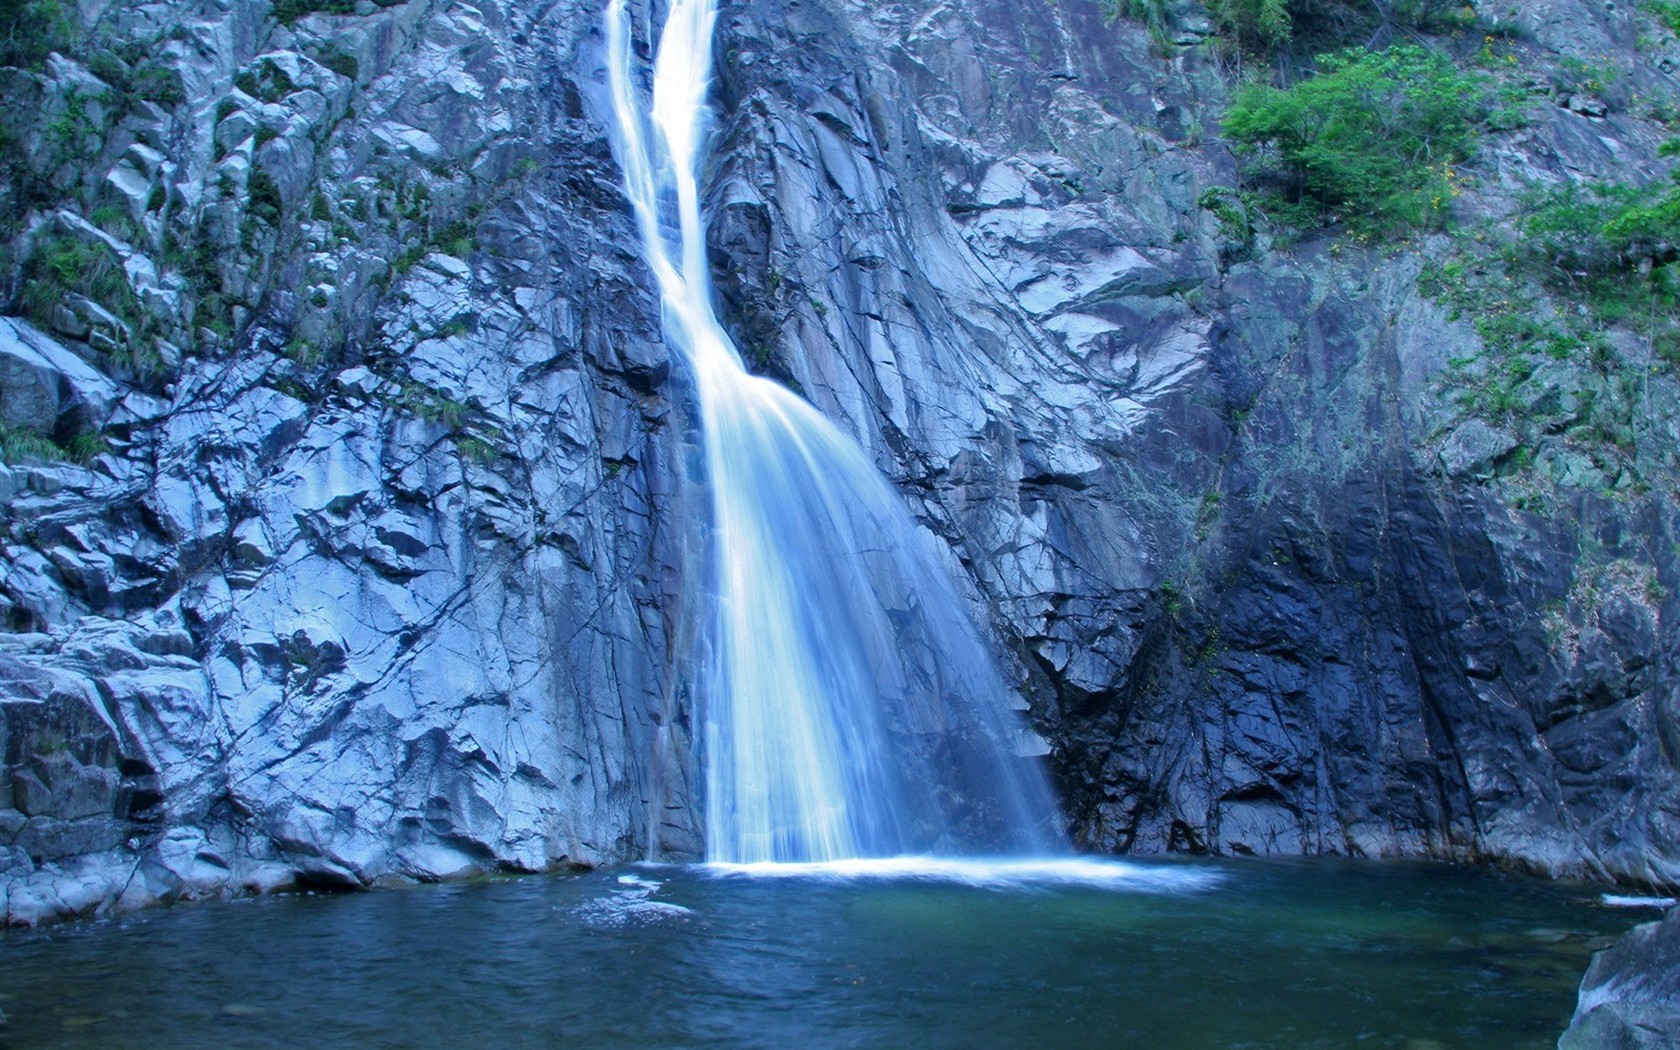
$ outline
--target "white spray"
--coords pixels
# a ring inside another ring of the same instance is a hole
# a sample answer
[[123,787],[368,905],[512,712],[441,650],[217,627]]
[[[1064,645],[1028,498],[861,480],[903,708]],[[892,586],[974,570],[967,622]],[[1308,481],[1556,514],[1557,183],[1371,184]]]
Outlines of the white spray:
[[703,714],[708,861],[736,864],[816,862],[913,854],[1042,853],[1065,850],[1043,772],[1010,747],[1021,731],[991,657],[902,502],[857,444],[791,392],[749,373],[713,312],[698,180],[706,129],[714,0],[673,0],[661,35],[647,107],[633,72],[630,17],[623,0],[611,0],[605,20],[618,156],[663,307],[666,338],[692,368],[699,404],[711,501],[711,594],[694,678]]

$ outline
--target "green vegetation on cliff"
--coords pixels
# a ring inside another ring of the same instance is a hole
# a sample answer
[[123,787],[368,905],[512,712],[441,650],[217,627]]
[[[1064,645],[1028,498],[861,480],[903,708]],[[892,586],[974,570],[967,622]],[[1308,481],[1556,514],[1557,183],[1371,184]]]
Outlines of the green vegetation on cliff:
[[[1639,436],[1653,429],[1650,378],[1680,363],[1680,182],[1635,185],[1589,181],[1529,194],[1515,215],[1454,237],[1439,260],[1425,266],[1418,288],[1445,306],[1451,317],[1469,322],[1481,339],[1482,353],[1454,357],[1448,375],[1468,413],[1509,429],[1527,444],[1543,433],[1567,436],[1608,476],[1628,474],[1634,487],[1644,486],[1651,465],[1639,463]],[[1651,443],[1646,458],[1671,459],[1673,448]]]
[[1640,6],[1649,12],[1671,30],[1680,34],[1680,0],[1646,0]]
[[1279,181],[1285,194],[1284,215],[1297,221],[1343,208],[1353,223],[1371,228],[1438,225],[1457,191],[1453,165],[1469,157],[1492,106],[1485,78],[1461,72],[1444,55],[1410,44],[1379,51],[1352,49],[1319,58],[1319,73],[1288,89],[1252,83],[1237,91],[1223,126],[1256,173]]
[[[1616,183],[1570,184],[1540,197],[1522,225],[1531,238],[1532,249],[1572,276],[1592,280],[1625,280],[1632,272],[1649,277],[1680,258],[1680,177],[1670,183],[1633,186]],[[1672,142],[1665,152],[1678,152]]]
[[[1619,493],[1647,492],[1680,470],[1662,403],[1680,361],[1680,181],[1664,173],[1650,139],[1675,131],[1673,92],[1614,53],[1582,56],[1541,47],[1524,22],[1496,20],[1491,10],[1443,4],[1370,4],[1356,17],[1334,2],[1210,3],[1215,48],[1229,54],[1270,55],[1268,65],[1226,68],[1240,77],[1222,122],[1242,176],[1235,186],[1209,186],[1198,199],[1240,259],[1260,246],[1284,246],[1267,232],[1296,236],[1327,226],[1366,242],[1428,237],[1429,253],[1417,289],[1475,332],[1474,340],[1449,352],[1436,391],[1446,409],[1428,425],[1436,439],[1473,417],[1499,436],[1498,474],[1518,479],[1516,504],[1536,507],[1551,484]],[[1559,119],[1544,107],[1547,101],[1564,113],[1564,127],[1611,120],[1607,133],[1647,158],[1639,175],[1592,177],[1579,169],[1561,178],[1545,163],[1529,163],[1521,139],[1503,136],[1498,153],[1483,146],[1502,132]],[[1641,14],[1673,29],[1680,3],[1646,3]],[[1305,59],[1308,42],[1367,43]],[[1403,26],[1412,42],[1382,47]],[[1368,37],[1332,33],[1335,21]],[[1676,139],[1662,153],[1680,153]]]
[[67,43],[75,31],[74,5],[56,0],[0,0],[0,66],[38,67],[48,54]]
[[[1475,10],[1463,0],[1268,0],[1207,0],[1206,9],[1221,46],[1234,51],[1262,54],[1289,51],[1308,58],[1317,50],[1391,37],[1396,30],[1436,31],[1463,28],[1476,22]],[[1165,40],[1171,0],[1106,0],[1111,17],[1124,17],[1147,24],[1158,40]]]
[[356,0],[274,0],[273,10],[276,20],[288,25],[307,15],[315,13],[342,14],[354,13]]

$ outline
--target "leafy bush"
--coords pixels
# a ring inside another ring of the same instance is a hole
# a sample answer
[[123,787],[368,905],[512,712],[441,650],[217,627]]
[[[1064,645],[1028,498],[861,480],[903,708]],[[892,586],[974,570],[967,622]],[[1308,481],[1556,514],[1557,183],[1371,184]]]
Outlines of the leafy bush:
[[160,65],[143,65],[134,72],[132,80],[132,89],[141,98],[166,106],[175,106],[186,102],[186,91],[179,72],[175,69]]
[[278,62],[264,58],[236,74],[234,78],[234,86],[253,98],[266,102],[277,102],[291,94],[297,89],[290,77]]
[[274,15],[280,22],[289,25],[308,15],[319,12],[331,14],[349,14],[354,12],[356,0],[274,0],[273,7]]
[[1238,47],[1258,49],[1279,45],[1289,40],[1293,31],[1293,21],[1288,0],[1210,0],[1207,7],[1215,25]]
[[346,52],[335,50],[325,56],[322,60],[322,64],[331,71],[352,81],[357,80],[359,75],[359,61],[354,55]]
[[1555,265],[1582,274],[1606,274],[1643,265],[1647,268],[1674,262],[1680,255],[1680,185],[1632,187],[1614,184],[1579,187],[1573,184],[1538,198],[1523,226],[1533,239],[1533,245]]
[[1600,323],[1627,325],[1647,337],[1654,352],[1670,362],[1680,363],[1680,183],[1633,186],[1614,184],[1564,188],[1537,198],[1520,227],[1528,235],[1527,249],[1544,281],[1559,292],[1583,304]]
[[1680,0],[1647,0],[1640,6],[1675,33],[1680,34]]
[[68,45],[75,31],[75,5],[57,0],[0,0],[0,64],[37,68],[50,53]]
[[267,172],[259,168],[253,168],[250,173],[247,186],[248,200],[248,213],[253,219],[274,227],[279,227],[284,209],[283,200],[278,186]]
[[1225,116],[1224,131],[1247,156],[1270,162],[1293,202],[1323,210],[1350,209],[1350,223],[1372,230],[1438,224],[1456,192],[1452,165],[1470,156],[1491,106],[1484,77],[1460,72],[1448,58],[1418,46],[1397,46],[1378,52],[1358,48],[1320,57],[1318,74],[1287,90],[1254,84],[1239,91]]
[[1467,29],[1477,25],[1479,21],[1475,7],[1467,0],[1397,0],[1391,5],[1393,17],[1398,23],[1431,32],[1444,32]]
[[[1478,24],[1477,13],[1467,0],[1207,0],[1208,13],[1226,44],[1241,50],[1260,52],[1332,47],[1350,42],[1383,39],[1400,27],[1428,32],[1454,32]],[[1135,18],[1165,6],[1165,0],[1110,0],[1115,11]]]
[[20,305],[24,314],[43,323],[50,323],[51,311],[69,294],[79,294],[101,305],[126,323],[132,322],[138,311],[138,301],[119,260],[107,245],[57,236],[38,246],[26,265]]

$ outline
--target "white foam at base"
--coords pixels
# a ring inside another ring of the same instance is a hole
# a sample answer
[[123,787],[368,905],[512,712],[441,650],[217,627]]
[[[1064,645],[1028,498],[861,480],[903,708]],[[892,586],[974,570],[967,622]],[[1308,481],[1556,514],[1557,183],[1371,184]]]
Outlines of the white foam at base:
[[1042,887],[1075,887],[1165,893],[1186,893],[1207,890],[1223,879],[1218,873],[1141,866],[1120,861],[1085,857],[1004,858],[903,856],[880,858],[859,858],[809,863],[708,863],[701,870],[718,877],[797,878],[831,881],[921,881],[951,883],[991,889],[1012,889]]
[[1608,894],[1603,894],[1600,901],[1604,906],[1629,908],[1634,907],[1649,907],[1663,909],[1672,908],[1680,901],[1675,898],[1643,897]]
[[650,899],[662,887],[664,882],[645,878],[635,874],[618,875],[617,881],[621,888],[577,907],[573,912],[586,924],[599,927],[619,927],[636,923],[649,923],[685,917],[693,914],[691,909],[678,905]]

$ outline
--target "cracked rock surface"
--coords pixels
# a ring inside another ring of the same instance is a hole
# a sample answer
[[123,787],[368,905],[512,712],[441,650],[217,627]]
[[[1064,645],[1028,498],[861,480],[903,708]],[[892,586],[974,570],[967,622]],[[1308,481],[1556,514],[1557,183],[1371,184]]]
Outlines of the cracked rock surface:
[[[147,169],[169,203],[112,250],[131,261],[191,244],[193,274],[165,266],[139,325],[191,351],[139,369],[98,351],[91,326],[7,318],[0,330],[7,423],[102,428],[112,447],[83,466],[27,460],[0,470],[5,499],[0,648],[0,899],[11,922],[149,899],[291,884],[356,885],[502,869],[527,871],[696,851],[688,730],[669,639],[680,614],[682,433],[665,386],[668,370],[599,121],[585,111],[595,14],[591,9],[416,2],[344,17],[312,16],[283,27],[258,3],[154,5],[115,17],[118,36],[162,31],[191,96],[171,112],[130,112],[99,160],[125,188]],[[116,144],[133,131],[165,158],[136,168]]]
[[[280,23],[264,0],[173,0],[99,6],[87,41],[0,81],[21,145],[0,203],[16,220],[13,315],[0,319],[0,423],[79,451],[69,459],[23,455],[0,467],[0,907],[12,923],[186,896],[698,855],[701,845],[687,607],[703,488],[683,369],[669,359],[607,140],[596,5],[384,0]],[[1670,371],[1651,375],[1645,428],[1612,460],[1554,433],[1531,449],[1509,427],[1461,411],[1448,362],[1478,350],[1476,331],[1418,290],[1418,272],[1441,238],[1381,249],[1314,235],[1285,246],[1258,217],[1242,236],[1201,203],[1237,176],[1216,119],[1228,91],[1195,4],[1177,4],[1169,48],[1086,2],[740,0],[723,8],[708,206],[721,310],[751,366],[791,385],[860,439],[934,536],[1044,739],[1076,842],[1093,850],[1430,856],[1668,887],[1680,884],[1677,496],[1680,394]],[[1488,144],[1463,217],[1494,216],[1533,179],[1662,172],[1660,129],[1611,97],[1597,113],[1575,96],[1539,99],[1531,123]],[[1556,0],[1524,7],[1526,62],[1562,62],[1589,45],[1633,54],[1634,13]],[[1652,98],[1676,91],[1667,45],[1619,83]],[[86,264],[48,281],[47,258]]]

